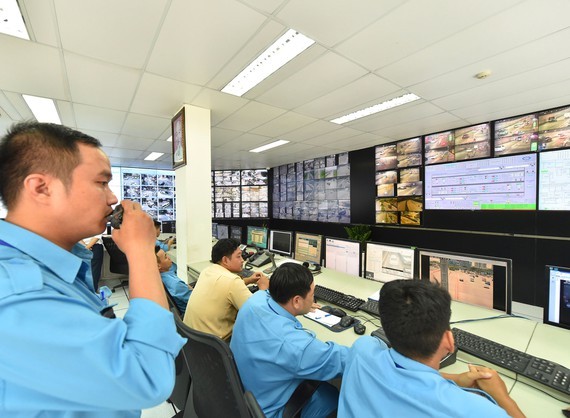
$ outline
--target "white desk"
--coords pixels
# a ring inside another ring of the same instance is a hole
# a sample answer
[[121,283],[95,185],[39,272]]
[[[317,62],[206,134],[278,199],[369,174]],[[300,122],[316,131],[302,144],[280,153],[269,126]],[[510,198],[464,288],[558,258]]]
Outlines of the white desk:
[[[452,327],[457,327],[532,355],[550,360],[570,368],[570,331],[542,324],[524,318],[508,317],[497,319],[457,324],[452,324]],[[445,372],[456,373],[467,371],[467,363],[483,364],[495,369],[501,374],[511,394],[528,418],[562,417],[561,409],[570,405],[553,398],[539,390],[515,379],[515,374],[460,351],[456,363],[445,368]],[[381,283],[322,268],[322,273],[315,275],[315,283],[366,300],[369,295],[381,288]],[[350,347],[359,336],[351,329],[336,333],[317,323],[304,317],[298,317],[303,326],[312,331],[323,341],[333,341]],[[453,301],[451,322],[473,319],[480,319],[499,315],[498,312]],[[379,326],[379,320],[361,311],[355,313],[345,310],[349,315],[354,316],[363,321],[372,320],[372,323],[365,323],[367,336]],[[190,263],[189,268],[197,273],[209,265],[209,261]],[[268,267],[263,266],[259,271]]]

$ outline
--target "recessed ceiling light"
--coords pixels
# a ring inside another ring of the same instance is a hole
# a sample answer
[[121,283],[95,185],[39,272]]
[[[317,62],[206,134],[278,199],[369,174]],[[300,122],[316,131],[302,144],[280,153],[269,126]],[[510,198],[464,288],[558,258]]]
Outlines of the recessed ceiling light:
[[0,33],[2,33],[28,40],[30,39],[18,4],[16,0],[0,0]]
[[163,153],[155,152],[151,152],[148,156],[143,159],[149,161],[154,161],[156,160],[163,155],[165,154]]
[[220,91],[237,96],[241,96],[302,52],[312,45],[315,41],[290,28],[285,34],[263,52]]
[[341,124],[348,122],[383,111],[420,99],[420,97],[412,93],[409,93],[404,95],[384,102],[349,114],[332,120],[330,122]]
[[290,141],[283,140],[279,140],[274,142],[273,142],[257,148],[250,150],[249,152],[257,153],[261,152],[280,146],[287,144]]
[[172,142],[172,136],[173,135],[169,136],[166,140],[168,142]]
[[38,122],[46,122],[50,123],[61,124],[61,121],[58,114],[55,104],[52,99],[28,95],[23,94],[22,96]]

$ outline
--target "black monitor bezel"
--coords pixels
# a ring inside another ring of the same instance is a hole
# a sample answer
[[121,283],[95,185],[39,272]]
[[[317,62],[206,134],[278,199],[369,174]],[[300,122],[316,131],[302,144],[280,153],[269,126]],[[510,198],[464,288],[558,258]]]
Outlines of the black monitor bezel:
[[550,275],[550,269],[553,268],[564,270],[570,274],[570,267],[566,267],[553,265],[545,265],[545,282],[547,283],[546,290],[547,293],[546,298],[546,305],[543,310],[543,323],[553,326],[561,328],[570,330],[570,324],[558,323],[550,321],[549,316],[548,318],[550,303],[551,303],[550,298],[550,285],[549,281]]
[[375,245],[379,245],[387,247],[392,247],[404,249],[408,249],[413,251],[412,265],[414,270],[411,278],[400,278],[406,280],[414,280],[418,278],[417,253],[417,249],[412,246],[399,244],[387,243],[375,241],[368,241],[365,243],[364,254],[364,263],[362,271],[362,277],[368,280],[372,280],[381,283],[388,283],[385,281],[372,279],[366,277],[366,273],[368,265],[368,248],[369,244]]
[[[270,252],[289,257],[292,255],[293,251],[293,245],[294,235],[295,235],[293,231],[278,230],[270,229],[268,237],[267,248]],[[281,250],[275,250],[272,245],[273,243],[273,233],[275,232],[279,233],[288,234],[289,236],[289,252],[279,251]]]
[[[507,276],[506,285],[504,291],[505,305],[506,305],[504,309],[495,307],[495,300],[500,297],[493,294],[493,310],[496,311],[508,314],[508,315],[512,314],[512,284],[513,278],[512,259],[476,254],[455,252],[428,248],[417,248],[418,272],[418,278],[421,280],[427,280],[422,277],[422,252],[429,252],[441,255],[445,255],[465,257],[487,261],[496,262],[502,262],[506,263],[506,272]],[[464,303],[468,305],[480,307],[484,309],[489,309],[476,305],[472,305],[465,302],[454,301],[460,303]]]
[[294,242],[295,240],[294,253],[294,259],[299,261],[308,262],[313,262],[313,261],[302,259],[304,260],[300,260],[296,257],[298,257],[298,253],[297,249],[298,239],[299,235],[305,235],[319,238],[320,240],[319,256],[320,256],[318,261],[315,263],[320,264],[321,264],[323,255],[323,242],[324,236],[321,234],[310,233],[301,231],[295,231],[295,235]]

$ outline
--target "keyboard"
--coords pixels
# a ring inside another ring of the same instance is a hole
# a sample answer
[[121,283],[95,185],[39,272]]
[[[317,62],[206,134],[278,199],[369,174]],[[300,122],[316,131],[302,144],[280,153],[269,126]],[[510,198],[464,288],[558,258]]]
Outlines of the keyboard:
[[519,380],[536,387],[549,393],[554,397],[565,402],[570,401],[570,369],[551,361],[533,356],[457,328],[452,329],[457,348],[460,350],[493,364],[504,368],[519,375]]
[[369,299],[368,300],[361,305],[360,304],[359,310],[361,310],[371,315],[373,315],[377,317],[379,316],[379,302],[375,300]]
[[364,302],[364,300],[355,297],[351,295],[347,295],[341,292],[336,291],[316,284],[315,289],[315,298],[334,304],[340,307],[351,311],[356,312],[359,308]]

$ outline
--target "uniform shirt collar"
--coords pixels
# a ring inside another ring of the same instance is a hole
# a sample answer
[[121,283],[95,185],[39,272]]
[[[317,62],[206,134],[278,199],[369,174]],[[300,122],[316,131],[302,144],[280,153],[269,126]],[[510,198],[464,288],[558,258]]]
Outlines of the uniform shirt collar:
[[267,302],[271,310],[272,310],[279,315],[289,319],[295,322],[300,324],[300,322],[296,319],[297,318],[293,315],[274,300],[272,298],[268,291],[266,291]]
[[389,353],[396,367],[408,370],[422,372],[432,372],[439,375],[439,372],[431,367],[412,359],[402,355],[392,348],[390,348]]
[[46,267],[63,280],[69,283],[74,281],[81,267],[83,261],[88,261],[91,255],[90,252],[81,245],[76,244],[70,252],[56,245],[50,241],[30,231],[6,221],[0,221],[0,235],[3,241],[22,253],[27,255]]

